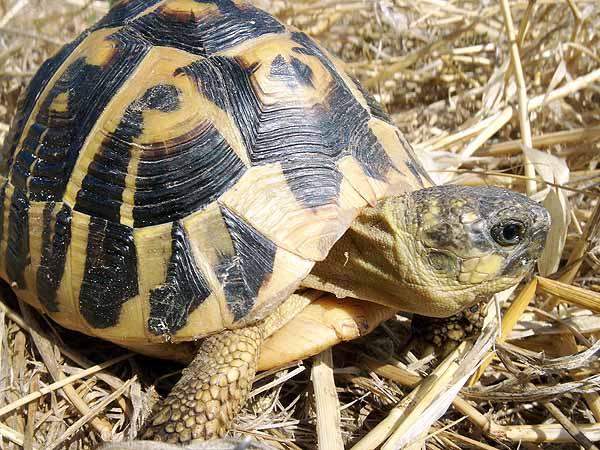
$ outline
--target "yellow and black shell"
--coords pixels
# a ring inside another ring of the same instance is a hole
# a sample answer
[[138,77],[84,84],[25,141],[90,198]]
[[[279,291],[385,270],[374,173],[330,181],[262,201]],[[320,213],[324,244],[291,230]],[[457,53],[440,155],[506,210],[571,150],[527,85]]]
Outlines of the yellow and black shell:
[[374,99],[344,70],[343,65],[303,33],[288,28],[267,13],[239,0],[131,0],[118,3],[105,17],[43,64],[23,97],[2,153],[0,275],[13,286],[19,296],[67,327],[130,346],[160,342],[189,340],[226,328],[239,327],[262,318],[297,288],[317,260],[322,260],[361,209],[382,197],[422,187],[428,181],[407,143]]

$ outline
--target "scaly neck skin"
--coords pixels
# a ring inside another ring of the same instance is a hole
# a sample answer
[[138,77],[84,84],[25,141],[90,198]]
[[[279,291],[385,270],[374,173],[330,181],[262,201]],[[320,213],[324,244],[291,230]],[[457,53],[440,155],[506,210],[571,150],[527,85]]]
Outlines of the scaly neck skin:
[[[418,258],[405,254],[412,251],[410,231],[411,225],[406,213],[411,203],[410,196],[397,197],[390,201],[382,201],[375,207],[366,207],[353,222],[348,230],[333,247],[325,260],[317,263],[310,274],[303,282],[303,286],[330,292],[340,298],[349,297],[357,298],[408,311],[422,311],[425,300],[416,290],[411,289],[411,273],[418,269],[417,264]],[[408,242],[409,245],[399,245],[399,242]]]
[[527,273],[543,247],[549,224],[548,214],[543,208],[525,197],[496,188],[472,188],[453,186],[438,186],[384,199],[375,206],[365,208],[331,250],[324,261],[317,263],[302,285],[333,293],[340,298],[352,297],[377,303],[400,310],[436,317],[449,317],[475,302],[487,299],[493,294],[514,285]]

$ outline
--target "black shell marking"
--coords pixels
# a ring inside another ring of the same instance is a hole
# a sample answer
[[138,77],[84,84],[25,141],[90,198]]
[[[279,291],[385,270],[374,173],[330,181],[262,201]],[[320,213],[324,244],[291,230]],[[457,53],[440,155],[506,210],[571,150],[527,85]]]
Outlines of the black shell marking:
[[9,169],[13,161],[13,157],[26,124],[34,108],[40,94],[46,87],[55,72],[86,37],[88,33],[84,33],[72,42],[62,47],[56,55],[45,61],[36,73],[28,86],[20,106],[12,123],[9,134],[7,136],[0,157],[0,174],[4,175],[8,173]]
[[410,143],[406,139],[399,130],[396,130],[396,134],[399,140],[403,145],[403,147],[408,157],[404,163],[411,172],[421,187],[424,188],[425,186],[424,179],[428,185],[435,185],[434,181],[430,177],[423,167]]
[[352,75],[348,75],[349,77],[363,96],[368,104],[369,110],[372,116],[392,125],[393,123],[391,118],[389,115],[375,99],[371,93]]
[[[61,282],[64,273],[67,255],[71,240],[71,208],[64,204],[55,217],[55,222],[52,227],[51,221],[53,211],[56,205],[52,202],[48,202],[44,209],[43,215],[44,225],[41,262],[36,275],[36,283],[39,302],[50,312],[56,312],[60,310],[60,306],[57,300],[57,292]],[[51,232],[53,228],[53,236]]]
[[88,238],[84,277],[81,287],[79,301],[81,314],[90,325],[95,328],[106,328],[114,326],[119,322],[122,304],[138,294],[137,258],[132,228],[96,217],[91,217],[89,225]]
[[[4,214],[6,195],[6,190],[8,182],[8,180],[5,180],[0,186],[0,242],[3,240],[4,236]],[[1,256],[0,259],[1,261]]]
[[179,106],[177,91],[173,86],[158,85],[148,89],[143,96],[130,104],[125,111],[121,120],[115,131],[104,138],[101,148],[96,154],[93,161],[89,166],[81,188],[78,193],[75,210],[117,222],[120,220],[120,207],[123,202],[122,195],[125,188],[125,179],[128,172],[128,167],[134,142],[142,133],[144,129],[143,111],[156,110],[166,112],[175,110]]
[[295,89],[299,83],[305,86],[309,86],[314,88],[313,77],[313,73],[312,69],[297,58],[292,57],[289,64],[282,55],[278,55],[271,63],[270,74],[272,78],[278,78],[284,80],[290,89]]
[[275,255],[277,248],[273,243],[254,229],[232,211],[222,205],[221,212],[231,238],[236,255],[229,257],[224,255],[217,268],[217,275],[223,286],[229,308],[233,315],[235,320],[245,317],[252,308],[259,289],[267,277],[272,274]]
[[[188,66],[182,70],[195,81],[205,96],[234,118],[243,137],[252,165],[261,165],[277,162],[281,164],[289,187],[299,201],[308,207],[316,207],[332,203],[337,199],[342,178],[336,167],[336,160],[351,153],[363,166],[367,174],[381,180],[392,165],[391,161],[367,125],[370,115],[358,102],[340,79],[335,79],[324,105],[316,105],[309,109],[305,106],[296,104],[292,95],[289,103],[263,104],[252,86],[251,79],[253,68],[246,68],[236,59],[224,57],[211,57]],[[302,72],[300,80],[305,80],[306,72]],[[354,117],[350,122],[346,117]]]
[[45,287],[51,283],[45,282],[49,277],[48,264],[50,263],[52,247],[51,237],[53,229],[52,224],[52,216],[56,203],[54,202],[47,202],[44,206],[42,217],[43,228],[42,235],[42,260],[37,272],[36,280],[36,284],[38,291],[38,298],[47,311],[52,312],[58,312],[58,307],[56,301],[56,296],[49,292]]
[[195,211],[202,209],[216,199],[236,182],[247,169],[245,165],[214,126],[208,122],[201,122],[192,132],[177,139],[159,143],[150,147],[151,151],[144,152],[138,167],[136,183],[135,202],[133,213],[135,227],[149,226],[183,218]]
[[168,46],[201,56],[209,56],[232,47],[242,42],[270,33],[282,33],[285,29],[278,21],[263,11],[250,7],[241,7],[230,1],[196,1],[202,4],[215,4],[219,9],[218,14],[209,14],[199,17],[194,17],[193,11],[188,14],[170,14],[168,10],[161,7],[131,22],[129,26],[137,31],[146,41],[155,46]]
[[[362,106],[354,96],[337,71],[337,69],[316,44],[303,33],[294,32],[291,38],[301,46],[294,49],[297,53],[311,55],[317,57],[330,73],[335,82],[327,98],[328,114],[323,119],[322,124],[329,124],[325,128],[330,134],[327,139],[336,149],[336,153],[342,156],[350,154],[356,158],[367,175],[379,180],[384,180],[386,174],[394,165],[374,134],[367,125],[371,115]],[[349,116],[353,120],[348,120]]]
[[15,282],[18,288],[23,289],[27,287],[24,277],[24,271],[31,261],[30,257],[29,228],[29,209],[30,205],[29,200],[23,191],[16,187],[12,196],[8,220],[8,233],[7,246],[5,258],[5,265],[9,281]]
[[187,234],[180,222],[176,220],[172,227],[172,247],[170,260],[165,283],[150,292],[150,316],[148,322],[148,330],[155,335],[171,335],[186,325],[190,314],[210,296],[211,291],[202,273],[198,268],[194,259]]

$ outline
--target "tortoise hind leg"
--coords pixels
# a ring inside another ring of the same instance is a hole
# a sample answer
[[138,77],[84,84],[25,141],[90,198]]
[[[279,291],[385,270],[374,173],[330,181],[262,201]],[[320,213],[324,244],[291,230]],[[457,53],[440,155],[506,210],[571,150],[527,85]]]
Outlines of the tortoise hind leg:
[[244,404],[249,393],[256,370],[264,333],[260,326],[252,326],[246,328],[226,331],[210,336],[203,340],[195,358],[183,372],[182,376],[165,400],[156,411],[140,434],[140,438],[179,443],[185,443],[191,440],[206,440],[223,436],[229,427],[230,423]]

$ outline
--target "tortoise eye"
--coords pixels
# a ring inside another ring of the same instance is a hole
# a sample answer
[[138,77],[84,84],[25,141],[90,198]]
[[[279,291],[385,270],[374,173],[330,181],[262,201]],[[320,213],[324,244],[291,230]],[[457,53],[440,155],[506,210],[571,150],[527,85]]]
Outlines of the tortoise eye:
[[525,233],[525,226],[521,222],[515,221],[511,221],[503,223],[497,225],[492,228],[491,233],[492,238],[498,243],[503,246],[512,246],[518,244],[522,240]]

